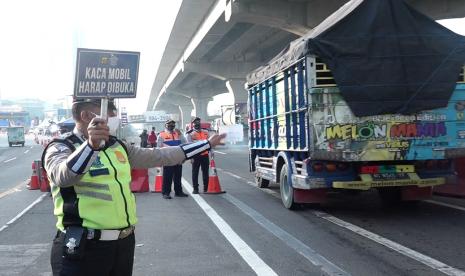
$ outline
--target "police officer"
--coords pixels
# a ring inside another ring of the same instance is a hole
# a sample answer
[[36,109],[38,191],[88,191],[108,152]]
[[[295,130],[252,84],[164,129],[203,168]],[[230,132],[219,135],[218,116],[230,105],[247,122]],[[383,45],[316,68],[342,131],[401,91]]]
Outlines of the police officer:
[[[181,183],[182,173],[182,163],[171,166],[163,166],[163,176],[162,195],[164,199],[171,199],[170,192],[171,194],[171,185],[174,181],[174,186],[175,196],[180,197],[187,197],[187,195],[183,192]],[[157,140],[157,144],[159,148],[175,146],[178,146],[185,143],[185,138],[176,131],[175,128],[176,125],[174,120],[169,119],[165,123],[165,130],[159,133]]]
[[[126,144],[112,135],[119,125],[114,104],[110,101],[108,108],[108,121],[97,117],[100,112],[100,100],[75,100],[72,107],[72,112],[76,125],[72,132],[52,141],[44,150],[42,158],[51,186],[58,231],[52,245],[51,262],[53,275],[132,275],[135,244],[134,228],[137,222],[134,195],[130,192],[131,167],[142,168],[178,164],[195,156],[196,150],[207,150],[221,143],[221,136],[213,137],[208,141],[160,149],[145,149]],[[104,147],[100,144],[105,140]]]
[[[208,188],[209,172],[209,155],[208,151],[204,151],[200,153],[200,154],[193,158],[192,165],[192,173],[193,193],[198,195],[199,191],[199,186],[198,181],[199,169],[201,166],[202,172],[203,184],[204,192],[207,192]],[[208,141],[208,131],[201,129],[201,119],[198,117],[196,117],[192,120],[193,128],[186,133],[187,141],[189,142]]]

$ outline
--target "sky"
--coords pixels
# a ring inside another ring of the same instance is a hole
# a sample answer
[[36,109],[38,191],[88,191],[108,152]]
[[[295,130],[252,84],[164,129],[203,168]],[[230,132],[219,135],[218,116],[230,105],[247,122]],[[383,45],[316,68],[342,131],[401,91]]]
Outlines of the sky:
[[[77,1],[43,0],[0,1],[0,99],[36,98],[49,101],[73,94],[76,48],[87,48],[132,51],[141,51],[137,99],[122,100],[120,105],[126,107],[129,114],[140,114],[146,109],[149,96],[162,55],[177,13],[182,0],[124,0],[83,0]],[[442,24],[456,32],[465,35],[465,18],[457,20],[442,20]],[[215,97],[215,101],[232,102],[231,94]],[[214,108],[214,104],[208,107]]]
[[182,0],[159,1],[141,0],[122,1],[118,0],[90,0],[70,1],[48,0],[17,0],[0,2],[0,99],[37,98],[48,101],[73,94],[76,48],[102,49],[141,52],[140,58],[139,79],[136,99],[121,100],[121,106],[126,106],[129,113],[141,114],[141,107],[145,110],[156,72]]

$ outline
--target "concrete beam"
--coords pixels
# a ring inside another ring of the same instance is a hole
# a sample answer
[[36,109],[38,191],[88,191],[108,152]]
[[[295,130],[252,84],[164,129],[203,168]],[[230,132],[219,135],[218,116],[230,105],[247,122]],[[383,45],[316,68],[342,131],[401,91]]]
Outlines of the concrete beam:
[[307,23],[306,7],[307,3],[303,2],[291,2],[280,0],[256,0],[254,1],[230,1],[226,9],[226,21],[231,20],[256,24],[275,28],[287,31],[295,34],[301,36],[311,30]]
[[192,103],[194,107],[194,116],[199,117],[203,120],[208,120],[208,116],[207,107],[210,100],[211,102],[212,98],[192,98]]
[[408,0],[406,1],[421,12],[435,19],[435,20],[453,18],[458,18],[465,17],[465,0]]
[[208,75],[221,80],[225,81],[229,79],[241,78],[245,78],[246,74],[247,74],[252,70],[257,68],[262,65],[262,63],[250,62],[211,62],[207,63],[199,62],[184,62],[183,72],[194,72],[200,74]]
[[246,103],[248,99],[248,96],[247,91],[244,86],[247,80],[243,79],[229,79],[231,80],[227,80],[225,84],[229,92],[233,94],[234,96],[234,102],[237,103]]

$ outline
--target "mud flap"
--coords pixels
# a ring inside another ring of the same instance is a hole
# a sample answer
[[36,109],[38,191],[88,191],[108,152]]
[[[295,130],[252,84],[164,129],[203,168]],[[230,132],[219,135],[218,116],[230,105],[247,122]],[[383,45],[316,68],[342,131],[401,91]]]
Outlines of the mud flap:
[[304,190],[302,189],[295,189],[294,187],[294,202],[299,203],[325,203],[326,201],[327,190],[329,190],[325,188],[319,189]]
[[401,197],[402,201],[417,201],[419,200],[430,199],[432,196],[433,187],[425,187],[409,186],[407,187],[402,187],[401,190]]

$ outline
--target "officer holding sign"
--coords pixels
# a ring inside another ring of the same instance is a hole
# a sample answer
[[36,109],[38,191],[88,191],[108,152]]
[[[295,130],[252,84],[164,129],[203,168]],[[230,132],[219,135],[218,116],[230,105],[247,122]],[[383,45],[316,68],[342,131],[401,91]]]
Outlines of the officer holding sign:
[[49,143],[42,155],[42,161],[51,185],[57,231],[52,247],[51,262],[53,275],[132,275],[135,244],[134,230],[137,223],[135,196],[130,192],[131,168],[146,168],[175,165],[194,157],[197,152],[210,149],[221,143],[223,136],[215,136],[206,141],[160,149],[139,148],[121,141],[114,136],[119,125],[115,104],[108,97],[135,97],[135,87],[137,80],[138,53],[82,49],[78,49],[78,64],[76,72],[75,97],[72,107],[72,115],[76,124],[74,130]]
[[112,135],[118,125],[115,106],[109,100],[108,111],[108,120],[100,118],[100,100],[74,100],[72,111],[76,126],[72,132],[52,141],[43,152],[43,161],[51,186],[58,231],[53,242],[51,260],[53,275],[132,275],[135,244],[134,230],[137,222],[135,196],[130,192],[131,168],[146,168],[175,165],[194,157],[199,150],[209,150],[219,144],[223,136],[217,135],[206,141],[157,149],[140,148],[125,143]]

